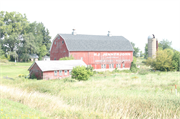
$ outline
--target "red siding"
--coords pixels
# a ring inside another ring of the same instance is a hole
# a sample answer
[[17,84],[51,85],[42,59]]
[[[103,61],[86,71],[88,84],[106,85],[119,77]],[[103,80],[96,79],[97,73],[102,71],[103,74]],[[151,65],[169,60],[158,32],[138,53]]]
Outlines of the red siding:
[[70,54],[71,55],[76,59],[83,59],[84,62],[88,65],[93,65],[91,66],[95,69],[101,69],[101,64],[106,64],[106,68],[109,68],[109,64],[113,64],[114,66],[114,68],[116,68],[116,64],[121,64],[121,68],[122,68],[122,64],[124,63],[122,63],[124,60],[125,68],[130,68],[130,65],[133,60],[133,51],[114,51],[110,52],[106,51],[99,52],[95,51],[96,52],[91,51],[93,52],[85,51],[71,51]]
[[43,72],[43,79],[58,79],[67,77],[71,76],[69,74],[69,70],[67,70],[67,74],[66,76],[63,69],[62,71],[62,75],[59,75],[59,70],[57,70],[57,74],[55,77],[54,71],[47,71]]
[[30,76],[31,78],[34,74],[35,75],[37,79],[42,79],[43,77],[42,71],[41,70],[37,64],[35,63],[31,68],[29,71],[30,72]]
[[69,51],[68,51],[65,43],[63,38],[61,37],[60,36],[58,40],[58,36],[54,41],[52,47],[51,46],[50,56],[50,60],[58,60],[63,57],[68,57],[69,55]]

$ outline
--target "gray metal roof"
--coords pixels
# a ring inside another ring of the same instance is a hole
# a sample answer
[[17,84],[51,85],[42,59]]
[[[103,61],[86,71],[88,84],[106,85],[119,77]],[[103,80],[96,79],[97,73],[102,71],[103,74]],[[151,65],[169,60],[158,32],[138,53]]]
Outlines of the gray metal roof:
[[74,68],[72,67],[79,66],[86,66],[84,67],[88,66],[81,60],[53,60],[49,61],[38,61],[34,62],[28,70],[30,70],[32,66],[36,63],[42,71],[47,71],[62,70],[71,70]]
[[65,41],[66,44],[69,51],[134,51],[134,50],[131,44],[127,39],[122,36],[109,36],[111,37],[100,35],[84,35],[76,34],[78,35],[66,34],[59,34]]
[[36,54],[29,54],[30,58],[37,58],[38,60],[39,56]]

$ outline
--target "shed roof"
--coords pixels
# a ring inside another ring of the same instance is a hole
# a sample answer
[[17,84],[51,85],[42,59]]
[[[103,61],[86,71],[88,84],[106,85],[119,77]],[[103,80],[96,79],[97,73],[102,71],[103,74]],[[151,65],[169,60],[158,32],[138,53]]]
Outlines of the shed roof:
[[[111,36],[95,35],[83,35],[79,34],[75,35],[69,34],[59,34],[65,41],[67,47],[69,51],[134,51],[134,50],[131,44],[127,39],[122,36]],[[56,38],[58,36],[57,34]]]
[[81,60],[53,60],[49,61],[37,61],[32,64],[28,70],[30,70],[32,66],[36,63],[42,71],[47,71],[62,70],[70,70],[74,68],[72,67],[79,66],[86,66],[84,67],[88,66]]
[[29,54],[30,58],[37,58],[38,60],[39,56],[36,54]]

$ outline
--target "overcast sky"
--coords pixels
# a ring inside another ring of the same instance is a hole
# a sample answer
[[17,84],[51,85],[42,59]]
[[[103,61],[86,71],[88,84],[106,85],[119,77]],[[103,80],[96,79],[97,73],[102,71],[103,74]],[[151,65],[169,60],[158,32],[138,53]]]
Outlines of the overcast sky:
[[167,39],[172,42],[172,47],[180,51],[180,0],[80,0],[42,0],[5,0],[0,0],[0,11],[6,11],[10,12],[14,11],[18,12],[22,14],[26,14],[28,21],[33,22],[35,21],[44,23],[45,27],[49,29],[52,39],[59,33],[65,33],[69,34],[72,33],[72,29],[76,29],[77,34],[103,35],[107,35],[109,30],[113,36],[123,36],[132,42],[144,52],[144,48],[147,41],[147,37],[151,34],[155,34],[155,37],[158,38],[159,42],[163,39]]

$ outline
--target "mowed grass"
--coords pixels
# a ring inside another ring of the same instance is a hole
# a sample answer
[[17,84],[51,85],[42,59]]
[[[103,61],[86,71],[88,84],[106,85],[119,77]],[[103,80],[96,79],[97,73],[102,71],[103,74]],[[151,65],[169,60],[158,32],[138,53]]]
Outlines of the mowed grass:
[[[21,103],[33,109],[39,110],[45,117],[52,118],[66,118],[70,119],[79,118],[104,118],[108,119],[115,118],[168,118],[180,118],[180,93],[175,94],[175,85],[177,85],[177,90],[180,91],[180,72],[148,72],[148,74],[144,75],[137,74],[133,73],[124,73],[124,72],[113,74],[109,72],[105,72],[102,74],[96,74],[87,81],[77,81],[73,79],[68,78],[60,80],[33,80],[22,78],[15,78],[15,80],[1,79],[1,87],[0,91],[2,98],[6,99],[10,99],[16,102]],[[142,64],[141,64],[141,68],[148,68]]]
[[2,76],[7,77],[5,76],[13,78],[19,77],[17,76],[20,74],[28,75],[29,73],[28,69],[32,64],[34,62],[25,63],[21,63],[17,62],[19,63],[10,62],[8,63],[0,63],[0,78],[4,77]]

